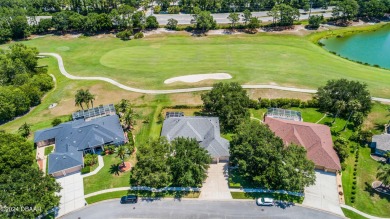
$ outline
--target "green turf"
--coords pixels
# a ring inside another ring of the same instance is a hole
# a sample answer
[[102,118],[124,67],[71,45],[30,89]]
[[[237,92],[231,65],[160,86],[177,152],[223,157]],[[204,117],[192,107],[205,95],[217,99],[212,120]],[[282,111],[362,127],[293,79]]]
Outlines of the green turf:
[[54,146],[49,146],[45,148],[44,153],[45,156],[49,155],[53,150]]
[[341,208],[345,216],[346,217],[352,219],[367,219],[367,218],[356,213],[350,210],[343,208]]
[[346,171],[343,171],[342,176],[344,195],[347,204],[361,211],[371,215],[382,217],[386,217],[390,215],[390,209],[389,207],[390,197],[376,192],[371,188],[371,183],[376,180],[376,175],[378,166],[381,165],[377,161],[373,160],[370,156],[371,149],[367,147],[361,147],[359,150],[359,158],[357,176],[357,186],[355,200],[354,204],[351,201],[351,190],[353,179],[353,168],[355,157],[352,153],[346,162],[347,166]]
[[[262,34],[248,35],[192,37],[185,34],[165,35],[130,41],[122,41],[113,37],[98,38],[94,37],[66,39],[56,36],[49,36],[24,42],[32,46],[37,46],[41,52],[56,52],[63,56],[66,67],[71,74],[82,76],[104,76],[112,78],[128,85],[145,88],[168,88],[194,86],[186,84],[174,85],[163,85],[164,80],[171,77],[192,74],[226,72],[233,76],[233,80],[241,83],[262,84],[276,83],[280,85],[307,88],[316,88],[325,84],[328,79],[344,78],[363,81],[367,83],[373,95],[380,97],[390,97],[390,71],[366,66],[352,62],[331,54],[312,42],[312,37],[305,37],[289,35],[275,35],[263,33]],[[200,82],[196,86],[208,84],[211,82]]]
[[113,170],[113,165],[121,164],[121,160],[114,154],[110,155],[103,156],[104,162],[104,166],[97,174],[84,178],[84,194],[87,194],[102,190],[119,187],[124,187],[129,186],[130,171],[125,172],[123,173],[119,172],[119,174]]

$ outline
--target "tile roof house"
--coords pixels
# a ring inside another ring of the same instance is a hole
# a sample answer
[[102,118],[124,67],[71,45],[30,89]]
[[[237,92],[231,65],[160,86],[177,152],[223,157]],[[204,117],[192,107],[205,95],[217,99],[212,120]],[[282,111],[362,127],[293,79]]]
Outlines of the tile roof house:
[[375,149],[375,153],[379,155],[383,156],[388,152],[390,151],[390,134],[385,133],[387,134],[375,135],[372,138],[372,140],[371,147]]
[[54,176],[61,176],[79,170],[83,167],[83,153],[93,151],[98,148],[102,148],[103,145],[110,144],[120,145],[125,143],[126,139],[118,117],[117,115],[113,115],[109,116],[101,117],[88,121],[81,119],[75,120],[61,124],[55,127],[35,132],[34,141],[39,148],[51,144],[55,144],[55,151],[48,156],[48,173]]
[[212,157],[214,162],[227,162],[229,159],[229,141],[225,139],[220,136],[220,132],[219,119],[216,117],[185,117],[169,117],[165,119],[163,124],[161,136],[165,136],[169,142],[176,138],[180,137],[191,138],[195,138],[199,142],[201,146],[207,150]]
[[292,143],[303,146],[307,149],[307,157],[315,163],[317,169],[322,169],[328,171],[335,172],[341,169],[340,161],[338,156],[333,148],[333,143],[331,134],[329,126],[324,125],[290,120],[286,120],[264,116],[264,121],[275,134],[282,139],[286,146],[287,145]]

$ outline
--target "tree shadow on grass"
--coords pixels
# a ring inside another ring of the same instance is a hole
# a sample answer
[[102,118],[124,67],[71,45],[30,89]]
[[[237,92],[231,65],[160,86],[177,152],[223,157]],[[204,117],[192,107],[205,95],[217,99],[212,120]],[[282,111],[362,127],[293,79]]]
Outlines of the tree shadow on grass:
[[120,164],[112,164],[109,171],[111,174],[119,175],[120,171]]
[[385,125],[384,124],[376,123],[374,125],[374,129],[382,132],[385,130]]
[[388,195],[383,193],[377,192],[374,188],[373,190],[372,185],[367,182],[365,182],[365,186],[364,191],[368,192],[370,195],[370,197],[372,197],[376,194],[382,199],[387,199],[385,200],[390,201],[390,195]]

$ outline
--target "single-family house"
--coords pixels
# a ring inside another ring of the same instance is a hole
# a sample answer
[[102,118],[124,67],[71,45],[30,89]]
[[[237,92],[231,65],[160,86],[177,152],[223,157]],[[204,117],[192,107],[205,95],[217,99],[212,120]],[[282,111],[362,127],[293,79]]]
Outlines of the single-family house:
[[55,145],[54,152],[48,155],[48,173],[56,177],[68,174],[81,170],[83,167],[83,156],[85,153],[94,152],[97,150],[103,150],[103,146],[108,144],[121,145],[128,141],[126,138],[119,120],[119,117],[116,115],[98,116],[92,119],[89,116],[87,120],[80,117],[75,120],[61,124],[52,128],[36,131],[34,137],[34,142],[38,147],[42,147],[53,144]]
[[329,127],[325,125],[291,120],[286,119],[276,118],[265,116],[264,121],[275,134],[282,139],[285,145],[294,144],[300,145],[306,148],[307,152],[307,157],[315,163],[317,169],[323,170],[331,172],[335,172],[341,169],[340,160],[333,147],[333,143],[331,133]]
[[371,147],[375,150],[375,154],[382,156],[383,156],[387,153],[390,152],[390,134],[385,133],[385,134],[378,135],[374,135],[372,138],[372,140]]
[[165,136],[169,142],[179,137],[190,138],[194,138],[199,142],[200,146],[206,149],[209,153],[213,159],[213,163],[224,162],[228,162],[229,158],[229,141],[225,139],[220,136],[220,132],[219,119],[216,117],[205,117],[195,116],[193,117],[183,116],[183,114],[178,114],[170,113],[164,121],[162,129],[161,136]]

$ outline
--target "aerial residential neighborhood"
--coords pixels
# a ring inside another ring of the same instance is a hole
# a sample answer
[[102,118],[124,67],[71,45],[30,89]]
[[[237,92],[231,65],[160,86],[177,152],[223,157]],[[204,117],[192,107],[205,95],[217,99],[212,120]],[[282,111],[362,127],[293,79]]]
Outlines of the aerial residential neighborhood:
[[304,1],[222,0],[208,1],[186,0],[0,0],[0,218],[94,218],[293,218],[306,219],[319,218],[390,219],[390,65],[388,59],[390,52],[390,3],[386,0],[320,0]]

